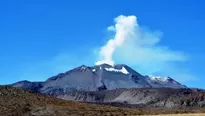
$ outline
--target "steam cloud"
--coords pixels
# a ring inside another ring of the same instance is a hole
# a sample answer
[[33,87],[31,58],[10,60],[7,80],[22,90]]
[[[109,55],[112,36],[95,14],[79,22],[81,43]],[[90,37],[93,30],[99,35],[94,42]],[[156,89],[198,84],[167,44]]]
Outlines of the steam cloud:
[[108,31],[114,32],[114,35],[112,39],[108,40],[106,44],[100,48],[99,55],[99,59],[96,63],[96,65],[99,65],[105,63],[112,65],[116,62],[121,63],[125,63],[132,66],[137,67],[137,70],[142,72],[145,73],[152,74],[161,71],[166,72],[168,72],[163,70],[170,68],[178,68],[174,66],[174,63],[179,62],[186,61],[187,57],[181,52],[171,50],[167,46],[163,46],[158,43],[160,42],[162,35],[162,33],[158,31],[153,31],[147,30],[143,28],[139,25],[137,21],[137,17],[133,15],[129,16],[120,15],[114,19],[115,25],[114,25],[107,27]]
[[110,39],[107,43],[106,45],[101,48],[100,55],[103,59],[104,60],[97,61],[96,64],[97,65],[105,63],[112,65],[114,65],[113,56],[114,51],[115,53],[116,48],[122,46],[123,44],[126,40],[131,38],[134,33],[136,27],[138,26],[136,21],[136,17],[134,16],[124,16],[122,15],[116,18],[115,17],[115,22],[116,22],[115,26],[112,26],[108,27],[108,30],[111,31],[116,31],[116,33],[114,39]]

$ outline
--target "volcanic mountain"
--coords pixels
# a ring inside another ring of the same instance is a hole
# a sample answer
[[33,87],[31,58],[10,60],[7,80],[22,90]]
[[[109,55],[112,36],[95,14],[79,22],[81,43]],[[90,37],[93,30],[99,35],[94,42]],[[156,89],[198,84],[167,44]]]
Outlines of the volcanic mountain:
[[64,73],[61,73],[55,76],[49,78],[43,82],[37,82],[21,81],[10,85],[14,87],[18,87],[34,91],[43,94],[67,100],[72,100],[76,101],[94,103],[101,104],[105,104],[123,107],[124,106],[133,107],[137,107],[141,106],[146,107],[165,107],[169,108],[178,107],[205,107],[204,91],[200,94],[201,90],[196,89],[196,90],[188,88],[173,79],[169,77],[162,77],[146,76],[139,73],[134,70],[128,66],[123,64],[118,64],[113,66],[106,64],[101,64],[103,65],[89,66],[82,65]]
[[42,93],[47,93],[58,90],[63,91],[71,91],[75,90],[80,91],[95,91],[110,90],[120,88],[158,88],[162,87],[173,88],[185,88],[187,87],[183,85],[173,79],[169,77],[162,77],[146,76],[142,75],[134,70],[128,66],[123,64],[118,64],[113,66],[106,64],[100,64],[102,65],[91,66],[91,67],[83,65],[75,68],[64,73],[61,73],[55,76],[48,78],[46,81],[42,82],[36,82],[22,81],[12,84],[12,86],[36,91]]

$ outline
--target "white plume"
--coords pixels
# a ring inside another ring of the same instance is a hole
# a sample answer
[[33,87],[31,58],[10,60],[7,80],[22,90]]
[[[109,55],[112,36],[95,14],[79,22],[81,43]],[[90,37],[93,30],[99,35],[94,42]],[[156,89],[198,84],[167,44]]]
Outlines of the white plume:
[[136,21],[136,17],[134,16],[125,16],[121,15],[114,19],[116,24],[113,26],[108,27],[108,30],[112,31],[116,31],[116,33],[114,39],[110,39],[105,46],[102,47],[100,51],[100,58],[101,56],[102,60],[96,62],[96,65],[99,65],[105,63],[112,65],[114,65],[113,56],[114,51],[115,53],[116,48],[120,46],[128,39],[130,39],[133,34],[133,33],[135,30],[136,26],[138,26]]

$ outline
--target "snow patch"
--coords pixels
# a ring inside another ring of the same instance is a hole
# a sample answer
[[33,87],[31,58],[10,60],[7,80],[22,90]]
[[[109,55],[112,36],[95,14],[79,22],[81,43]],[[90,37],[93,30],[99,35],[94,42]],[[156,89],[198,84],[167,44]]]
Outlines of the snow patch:
[[106,71],[116,72],[120,72],[124,74],[129,74],[129,73],[123,66],[122,69],[119,70],[114,68],[105,68]]
[[83,66],[82,68],[81,66],[81,70],[85,70],[87,68]]
[[149,76],[151,80],[155,81],[168,82],[169,77],[165,77],[155,76],[150,75],[152,76]]
[[97,69],[92,69],[92,72],[95,72],[96,70]]

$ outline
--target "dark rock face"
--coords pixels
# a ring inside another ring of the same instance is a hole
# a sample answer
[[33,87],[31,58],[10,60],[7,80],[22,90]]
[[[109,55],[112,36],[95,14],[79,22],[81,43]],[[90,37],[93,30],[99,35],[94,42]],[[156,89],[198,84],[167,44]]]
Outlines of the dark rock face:
[[104,84],[96,89],[98,90],[96,91],[100,91],[107,90],[107,88]]

